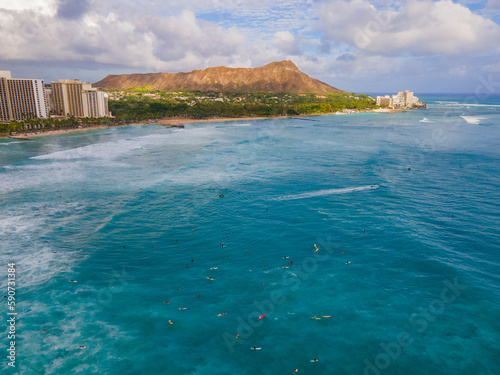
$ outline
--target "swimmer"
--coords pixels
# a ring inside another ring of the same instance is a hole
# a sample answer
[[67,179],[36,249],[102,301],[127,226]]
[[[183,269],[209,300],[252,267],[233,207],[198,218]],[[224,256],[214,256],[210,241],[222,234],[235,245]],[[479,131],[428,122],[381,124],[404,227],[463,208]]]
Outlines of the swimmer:
[[288,266],[284,265],[283,268],[290,268]]
[[164,304],[171,304],[168,302],[161,302]]
[[42,333],[46,333],[46,329],[44,329]]
[[201,295],[197,295],[194,297],[199,298],[201,297]]
[[180,307],[179,310],[185,310],[188,308],[184,307]]
[[78,348],[83,349],[87,348],[85,347],[87,346],[78,346]]
[[70,282],[74,283],[78,282],[77,281],[70,279],[69,280]]
[[221,313],[217,315],[218,317],[226,315],[228,313]]
[[239,338],[239,334],[236,334],[236,338]]
[[193,232],[195,228],[192,228],[192,230]]

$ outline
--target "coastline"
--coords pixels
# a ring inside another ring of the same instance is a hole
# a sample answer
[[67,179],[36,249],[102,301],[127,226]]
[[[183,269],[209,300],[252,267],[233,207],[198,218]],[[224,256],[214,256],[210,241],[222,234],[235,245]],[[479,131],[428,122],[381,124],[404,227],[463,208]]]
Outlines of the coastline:
[[157,122],[143,121],[132,123],[112,125],[98,125],[82,127],[71,129],[43,130],[35,132],[18,134],[14,135],[0,137],[6,139],[8,138],[22,140],[28,140],[35,138],[50,136],[54,136],[86,131],[126,126],[149,125],[157,125],[171,127],[184,127],[185,124],[204,123],[214,122],[237,121],[242,121],[257,120],[279,118],[294,118],[318,116],[339,115],[343,115],[359,113],[394,113],[403,112],[406,110],[379,108],[381,109],[364,110],[353,112],[337,112],[316,114],[288,116],[248,117],[226,118],[192,119],[186,119],[178,118],[155,120]]
[[157,125],[169,127],[184,127],[184,124],[196,123],[229,121],[248,120],[254,120],[276,118],[278,117],[250,117],[228,118],[191,119],[174,118],[172,119],[154,120],[157,122],[146,121],[142,121],[131,123],[112,125],[100,125],[88,126],[70,129],[46,130],[40,130],[36,132],[23,133],[9,136],[1,136],[0,138],[6,139],[11,138],[11,139],[28,140],[35,138],[50,136],[54,136],[86,131],[126,126],[149,125]]

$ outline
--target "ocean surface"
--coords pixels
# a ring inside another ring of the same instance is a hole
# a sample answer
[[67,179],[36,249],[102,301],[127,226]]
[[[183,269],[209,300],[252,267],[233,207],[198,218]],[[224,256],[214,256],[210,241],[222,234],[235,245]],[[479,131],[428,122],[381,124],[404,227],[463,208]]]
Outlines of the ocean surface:
[[111,128],[24,141],[0,139],[0,288],[6,296],[8,263],[16,263],[16,368],[8,366],[7,301],[2,302],[2,374],[198,374],[202,375],[243,374],[332,374],[483,374],[500,374],[500,96],[417,95],[429,104],[429,109],[391,114],[366,113],[332,116],[193,124],[181,129],[152,125]]

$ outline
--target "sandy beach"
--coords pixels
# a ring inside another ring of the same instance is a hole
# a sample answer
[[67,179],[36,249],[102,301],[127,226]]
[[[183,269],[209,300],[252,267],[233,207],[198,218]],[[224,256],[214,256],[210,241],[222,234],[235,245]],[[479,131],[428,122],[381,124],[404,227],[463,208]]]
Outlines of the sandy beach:
[[301,116],[291,116],[249,117],[227,118],[192,119],[184,118],[178,118],[155,120],[157,122],[147,121],[143,121],[132,123],[113,125],[101,125],[81,127],[72,129],[48,130],[43,130],[35,132],[26,132],[4,137],[4,138],[23,139],[29,139],[41,137],[63,135],[78,132],[115,127],[145,125],[157,125],[175,127],[182,127],[186,124],[215,122],[232,121],[244,121],[277,118],[291,118],[304,117],[348,114],[368,112],[379,113],[394,113],[404,111],[399,109],[390,109],[383,108],[365,111],[342,113],[335,113],[313,114]]
[[115,127],[145,125],[157,125],[173,127],[182,127],[186,124],[195,123],[220,122],[225,121],[242,121],[274,118],[272,117],[242,117],[238,118],[221,118],[199,119],[188,119],[178,118],[158,120],[156,122],[144,121],[132,123],[113,125],[102,125],[81,127],[72,129],[46,130],[42,130],[35,132],[20,133],[13,135],[4,137],[4,138],[23,139],[29,139],[41,137],[63,135],[78,132]]

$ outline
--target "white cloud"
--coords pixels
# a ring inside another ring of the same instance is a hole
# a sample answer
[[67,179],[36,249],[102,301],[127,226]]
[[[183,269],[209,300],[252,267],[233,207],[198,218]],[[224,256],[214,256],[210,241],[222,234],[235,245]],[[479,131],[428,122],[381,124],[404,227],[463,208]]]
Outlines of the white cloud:
[[327,38],[337,43],[346,43],[359,49],[387,56],[410,54],[421,56],[436,54],[457,55],[493,50],[498,50],[498,42],[500,38],[500,26],[492,21],[481,16],[473,13],[467,8],[450,0],[442,0],[434,2],[427,0],[411,0],[402,5],[398,10],[377,8],[365,0],[356,0],[352,2],[342,1],[335,1],[324,5],[317,26],[324,31]]
[[2,60],[7,61],[23,60],[46,61],[89,61],[107,64],[113,64],[152,70],[164,69],[173,66],[184,69],[195,68],[208,64],[215,59],[227,63],[234,63],[234,55],[237,55],[244,38],[235,28],[228,30],[209,22],[197,19],[192,11],[184,11],[178,16],[164,17],[147,14],[136,14],[127,18],[115,13],[102,14],[92,11],[88,12],[79,19],[63,19],[56,16],[38,13],[32,10],[3,10],[1,14],[0,40],[2,40]]
[[295,55],[299,55],[300,53],[299,43],[293,35],[293,34],[288,31],[279,31],[274,34],[272,41],[273,45],[280,51],[286,54]]
[[20,11],[27,10],[36,11],[45,14],[53,15],[57,12],[58,0],[19,0],[15,1],[9,0],[0,0],[0,10],[11,10]]

